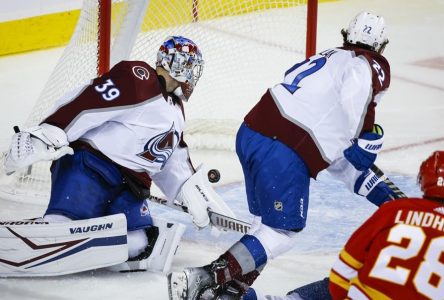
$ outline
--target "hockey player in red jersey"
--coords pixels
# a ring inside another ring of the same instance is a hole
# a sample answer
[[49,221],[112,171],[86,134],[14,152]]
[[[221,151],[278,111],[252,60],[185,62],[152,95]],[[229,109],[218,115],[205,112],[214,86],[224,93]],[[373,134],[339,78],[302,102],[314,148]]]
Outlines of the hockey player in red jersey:
[[[41,160],[54,160],[52,167],[52,186],[50,199],[43,220],[51,222],[67,222],[73,220],[83,220],[121,213],[126,215],[129,262],[139,262],[147,259],[164,230],[166,235],[160,244],[173,239],[172,254],[184,229],[163,222],[162,228],[153,225],[147,202],[152,181],[161,189],[169,200],[177,200],[187,207],[195,225],[201,228],[209,225],[208,207],[227,215],[232,213],[221,199],[209,199],[211,187],[203,175],[203,169],[194,170],[189,157],[188,149],[183,139],[183,131],[185,123],[184,101],[188,100],[201,76],[204,62],[198,46],[192,40],[179,36],[167,37],[159,49],[155,68],[142,61],[123,61],[115,65],[110,71],[95,79],[88,85],[81,87],[60,99],[52,111],[38,126],[23,129],[14,135],[5,163],[6,172],[11,173]],[[146,264],[122,264],[122,270],[146,269]]]
[[423,193],[423,198],[406,198],[390,202],[383,205],[359,228],[352,235],[340,253],[339,258],[333,267],[330,276],[330,292],[333,299],[413,299],[417,300],[428,299],[444,299],[444,151],[436,151],[421,164],[418,176],[418,182]]
[[393,193],[383,181],[370,170],[382,146],[383,132],[381,126],[375,124],[375,108],[390,84],[390,66],[381,53],[388,42],[385,23],[382,17],[365,12],[357,15],[351,22],[347,30],[343,30],[344,42],[342,47],[328,49],[296,64],[285,73],[283,82],[268,89],[260,100],[246,116],[237,134],[236,149],[244,174],[249,210],[254,216],[250,232],[217,259],[205,267],[191,268],[169,275],[170,298],[175,299],[190,299],[239,298],[257,277],[268,261],[287,251],[297,244],[297,233],[305,227],[308,211],[310,178],[315,178],[319,172],[326,169],[337,178],[345,182],[351,191],[363,196],[376,205],[393,198]]
[[320,300],[365,299],[369,300],[390,299],[444,299],[444,151],[435,151],[421,164],[418,175],[418,183],[423,193],[423,198],[403,198],[383,204],[374,214],[353,233],[340,253],[336,262],[331,270],[330,277],[306,285],[289,292],[286,296],[263,296],[250,288],[242,300]]

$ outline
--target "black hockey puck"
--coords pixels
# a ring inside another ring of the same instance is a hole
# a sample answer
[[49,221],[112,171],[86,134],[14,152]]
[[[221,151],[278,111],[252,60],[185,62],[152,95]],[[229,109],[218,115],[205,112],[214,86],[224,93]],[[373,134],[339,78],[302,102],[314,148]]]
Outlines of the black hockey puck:
[[219,181],[220,179],[220,172],[216,169],[211,169],[210,171],[209,169],[207,176],[208,174],[208,179],[211,183],[215,183]]

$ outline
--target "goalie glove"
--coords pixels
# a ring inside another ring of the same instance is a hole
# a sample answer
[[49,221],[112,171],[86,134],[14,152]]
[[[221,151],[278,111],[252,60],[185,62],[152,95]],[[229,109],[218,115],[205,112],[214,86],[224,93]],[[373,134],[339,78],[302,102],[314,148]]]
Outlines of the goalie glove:
[[377,175],[371,170],[366,170],[358,177],[355,183],[354,188],[354,192],[359,195],[366,197],[369,201],[378,206],[382,205],[383,203],[397,198],[397,196],[393,190],[384,182],[384,178]]
[[200,228],[203,228],[209,225],[210,221],[208,213],[208,210],[230,217],[235,218],[234,214],[224,201],[212,188],[206,176],[207,172],[205,172],[202,164],[196,171],[182,186],[176,198],[183,205],[188,208],[188,213],[192,216],[192,220],[195,225]]
[[366,132],[362,134],[360,138],[354,140],[352,145],[344,151],[344,156],[356,169],[360,171],[364,171],[370,168],[374,163],[376,159],[377,155],[380,151],[382,147],[384,131],[380,125],[374,124],[372,132]]
[[21,169],[31,165],[39,161],[49,161],[56,160],[67,154],[73,154],[73,149],[67,145],[69,145],[66,134],[63,130],[55,126],[44,123],[38,126],[32,127],[16,133],[12,138],[12,141],[6,156],[4,163],[6,174],[9,175]]

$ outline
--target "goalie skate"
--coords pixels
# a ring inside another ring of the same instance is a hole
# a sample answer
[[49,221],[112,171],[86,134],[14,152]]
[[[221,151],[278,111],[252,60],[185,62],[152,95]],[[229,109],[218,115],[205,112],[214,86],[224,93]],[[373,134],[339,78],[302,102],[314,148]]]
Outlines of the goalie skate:
[[215,299],[215,295],[211,293],[212,287],[216,286],[213,276],[208,270],[202,267],[197,268],[188,268],[181,272],[173,272],[168,275],[169,300],[206,300]]

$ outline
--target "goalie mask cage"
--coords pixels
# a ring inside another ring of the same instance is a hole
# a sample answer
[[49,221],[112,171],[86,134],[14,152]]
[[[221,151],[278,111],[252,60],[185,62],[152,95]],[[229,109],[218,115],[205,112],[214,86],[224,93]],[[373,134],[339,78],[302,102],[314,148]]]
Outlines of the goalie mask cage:
[[[193,40],[200,47],[205,63],[202,76],[185,108],[187,124],[184,136],[191,149],[200,148],[234,150],[236,132],[246,113],[252,108],[269,86],[279,83],[283,78],[283,73],[295,63],[315,53],[317,0],[125,0],[84,0],[78,23],[73,35],[35,105],[23,128],[36,125],[44,118],[56,100],[69,91],[88,82],[121,60],[143,60],[154,67],[158,48],[166,37],[172,35],[182,35]],[[10,176],[1,175],[0,188],[0,197],[25,202],[35,202],[36,198],[42,198],[43,203],[48,202],[50,187],[49,163],[39,162],[23,172],[18,172]]]

